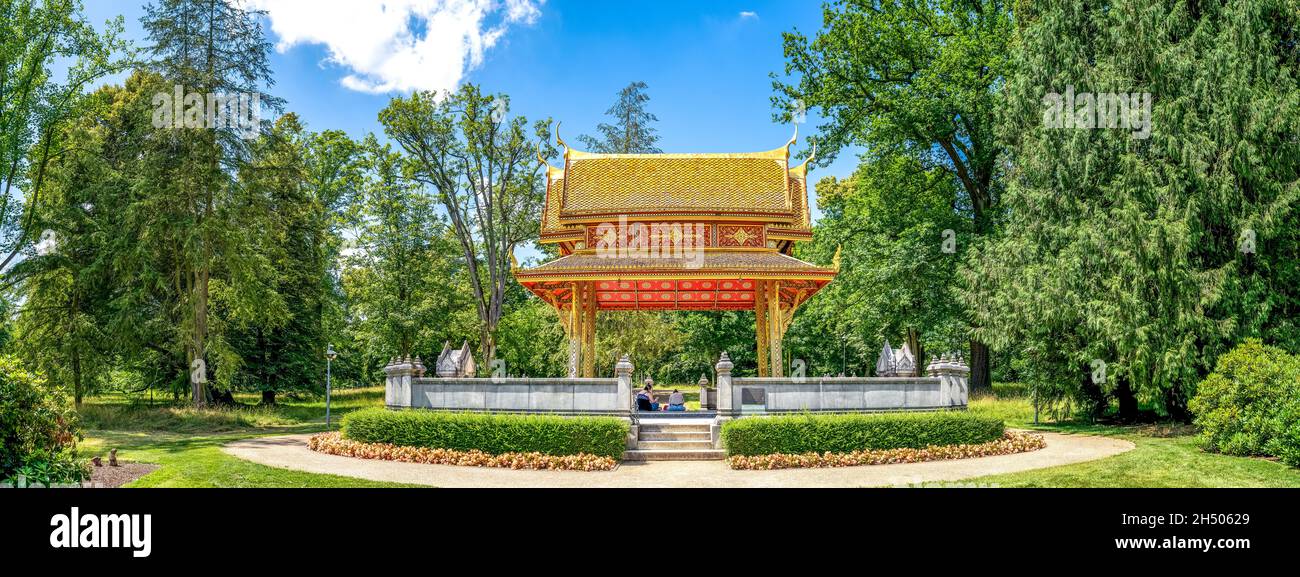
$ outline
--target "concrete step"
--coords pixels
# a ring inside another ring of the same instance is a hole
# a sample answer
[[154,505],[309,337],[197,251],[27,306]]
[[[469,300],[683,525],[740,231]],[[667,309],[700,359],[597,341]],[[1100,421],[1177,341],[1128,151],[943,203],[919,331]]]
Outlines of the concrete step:
[[681,441],[677,440],[669,441],[656,441],[638,440],[637,446],[637,450],[650,450],[654,451],[661,450],[713,449],[711,440],[693,441]]
[[704,460],[722,460],[726,455],[723,450],[703,449],[669,450],[637,450],[626,450],[623,455],[623,461],[681,461]]
[[711,434],[705,431],[695,432],[655,432],[641,431],[638,436],[639,440],[644,441],[711,441]]
[[660,424],[662,423],[649,424],[643,423],[639,425],[639,433],[682,433],[701,432],[708,433],[711,429],[711,423],[689,424]]

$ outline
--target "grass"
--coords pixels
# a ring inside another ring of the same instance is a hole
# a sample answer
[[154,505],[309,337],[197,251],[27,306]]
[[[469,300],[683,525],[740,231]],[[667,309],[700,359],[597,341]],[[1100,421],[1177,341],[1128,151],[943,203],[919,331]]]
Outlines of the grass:
[[1119,455],[1094,461],[1017,473],[986,476],[965,480],[960,483],[1009,487],[1300,487],[1300,470],[1272,460],[1230,456],[1206,452],[1199,448],[1194,430],[1190,427],[1173,425],[1114,426],[1072,421],[1057,422],[1042,414],[1038,425],[1033,424],[1033,406],[1028,398],[998,398],[987,396],[970,400],[969,410],[974,413],[1001,418],[1011,427],[1069,434],[1088,434],[1117,437],[1134,443],[1135,449]]
[[[89,429],[106,430],[153,431],[179,433],[217,433],[247,431],[272,431],[288,429],[324,430],[325,404],[323,399],[295,399],[282,397],[276,405],[268,407],[258,404],[261,396],[236,394],[238,406],[201,409],[169,403],[151,402],[144,398],[115,394],[87,398],[79,410],[84,426]],[[336,390],[331,396],[331,421],[334,426],[344,414],[362,408],[383,405],[383,387]]]
[[[324,399],[284,399],[275,407],[253,406],[261,397],[237,395],[237,401],[248,404],[233,408],[197,409],[144,401],[121,395],[107,395],[85,399],[80,410],[88,434],[79,447],[86,456],[106,456],[111,448],[117,448],[119,460],[160,464],[159,469],[127,485],[133,487],[395,487],[407,485],[376,482],[343,476],[312,474],[265,466],[238,459],[223,452],[221,445],[240,439],[261,436],[324,431]],[[383,405],[383,387],[338,390],[331,395],[331,420],[334,429],[343,414],[359,409]]]

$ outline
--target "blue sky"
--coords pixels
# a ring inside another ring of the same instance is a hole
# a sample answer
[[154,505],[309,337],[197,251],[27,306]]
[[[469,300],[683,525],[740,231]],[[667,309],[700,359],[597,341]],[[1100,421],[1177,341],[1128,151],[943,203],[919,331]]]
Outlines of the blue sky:
[[[277,49],[270,59],[277,83],[272,92],[288,100],[287,109],[298,113],[313,130],[342,129],[356,137],[382,130],[375,118],[391,96],[409,91],[411,87],[438,88],[470,81],[511,96],[513,114],[561,120],[566,141],[576,143],[577,134],[592,134],[620,88],[637,79],[649,84],[650,110],[659,117],[660,147],[667,152],[739,152],[772,149],[788,140],[792,127],[772,122],[770,73],[783,71],[781,33],[796,28],[810,35],[820,27],[821,4],[809,0],[763,1],[661,1],[493,0],[388,0],[382,3],[365,0],[250,0],[270,10],[266,29]],[[140,45],[146,44],[139,21],[145,2],[86,0],[87,17],[97,23],[120,14],[125,17],[128,35]],[[846,153],[827,168],[813,172],[812,181],[826,175],[848,176],[858,161]],[[818,119],[810,113],[795,149],[803,149]],[[402,19],[395,12],[410,10]]]

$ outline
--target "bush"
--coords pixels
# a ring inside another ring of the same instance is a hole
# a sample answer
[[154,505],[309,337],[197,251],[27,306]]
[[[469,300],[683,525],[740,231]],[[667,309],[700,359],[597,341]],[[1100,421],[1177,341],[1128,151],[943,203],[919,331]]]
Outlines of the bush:
[[1251,339],[1218,358],[1215,369],[1198,387],[1188,407],[1195,416],[1194,423],[1201,428],[1201,445],[1207,450],[1238,456],[1269,455],[1278,457],[1292,466],[1300,466],[1300,359],[1282,350]]
[[89,462],[77,457],[75,446],[79,434],[74,413],[59,394],[46,389],[43,378],[24,369],[16,359],[10,356],[0,356],[0,440],[4,441],[0,449],[0,481],[15,482],[19,476],[27,477],[27,483],[74,483],[86,480],[90,475]]
[[797,454],[816,452],[848,453],[854,451],[984,443],[1003,438],[1004,426],[1000,419],[976,416],[966,412],[928,412],[839,415],[803,415],[741,418],[725,423],[722,430],[722,440],[728,455],[754,456],[780,453]]
[[343,418],[342,433],[344,438],[366,443],[388,443],[392,445],[450,449],[464,451],[477,450],[490,454],[537,452],[549,455],[574,455],[582,453],[619,459],[625,448],[629,425],[620,419],[609,417],[570,417],[535,415],[460,413],[419,410],[394,411],[381,408],[373,408],[352,413]]

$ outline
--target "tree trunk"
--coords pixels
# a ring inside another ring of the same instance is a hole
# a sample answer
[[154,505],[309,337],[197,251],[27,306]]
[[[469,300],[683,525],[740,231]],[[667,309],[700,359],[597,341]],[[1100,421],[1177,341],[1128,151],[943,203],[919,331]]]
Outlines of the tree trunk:
[[1190,412],[1188,411],[1186,401],[1175,387],[1165,391],[1165,406],[1170,418],[1183,423],[1190,422],[1191,418]]
[[1108,404],[1104,393],[1099,384],[1092,380],[1092,371],[1090,366],[1084,365],[1082,368],[1082,380],[1081,389],[1084,399],[1082,399],[1090,405],[1087,408],[1089,416],[1092,418],[1100,417],[1105,411]]
[[1138,416],[1138,402],[1129,380],[1126,376],[1119,379],[1113,393],[1119,404],[1119,417],[1122,421],[1129,422],[1136,421]]
[[[192,399],[196,407],[203,407],[207,401],[205,346],[205,339],[207,328],[208,275],[206,270],[201,269],[195,272],[195,281],[193,298],[194,302],[194,319],[191,368]],[[200,366],[195,365],[194,360],[200,361]],[[196,373],[201,370],[201,379]]]
[[262,394],[261,405],[271,406],[276,404],[276,392],[273,390],[263,390]]
[[74,399],[74,405],[79,409],[81,406],[84,392],[83,387],[83,380],[80,359],[79,349],[74,347],[72,353],[72,367],[73,377]]
[[991,381],[989,351],[987,344],[971,339],[970,344],[970,377],[969,384],[971,392],[979,390],[991,390]]
[[907,345],[912,353],[914,357],[917,374],[923,376],[926,364],[924,360],[924,352],[920,343],[918,330],[909,328],[906,334]]

